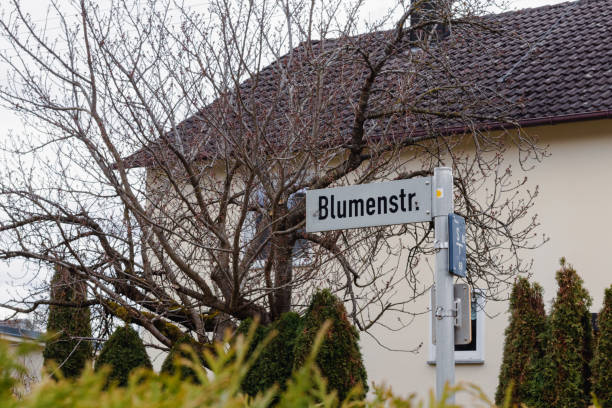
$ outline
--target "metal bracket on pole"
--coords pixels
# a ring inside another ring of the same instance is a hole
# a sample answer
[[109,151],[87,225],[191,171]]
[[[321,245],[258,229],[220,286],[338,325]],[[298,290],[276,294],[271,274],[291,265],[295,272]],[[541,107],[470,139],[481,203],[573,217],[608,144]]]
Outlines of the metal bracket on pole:
[[471,322],[471,294],[469,285],[465,284],[453,284],[453,299],[452,308],[447,312],[441,307],[435,305],[436,293],[435,285],[432,289],[432,330],[432,344],[436,345],[437,341],[437,328],[436,320],[440,320],[445,317],[449,317],[453,318],[454,334],[454,345],[461,345],[468,344],[472,341]]
[[461,327],[462,325],[461,303],[461,299],[454,299],[453,306],[454,324],[455,327]]
[[456,310],[454,341],[455,345],[462,345],[469,344],[472,340],[471,307],[471,293],[469,285],[463,283],[454,285],[454,299]]
[[441,242],[435,241],[434,244],[434,248],[437,249],[447,249],[449,248],[449,244],[447,240],[447,242]]

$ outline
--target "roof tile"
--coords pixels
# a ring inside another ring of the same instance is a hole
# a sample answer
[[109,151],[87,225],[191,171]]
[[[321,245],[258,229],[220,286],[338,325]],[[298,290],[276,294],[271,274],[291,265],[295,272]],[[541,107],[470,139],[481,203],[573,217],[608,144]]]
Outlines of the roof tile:
[[[498,33],[476,34],[482,38],[477,44],[457,28],[445,45],[448,49],[451,65],[464,80],[476,79],[479,90],[468,97],[457,90],[442,92],[425,101],[425,106],[444,106],[449,109],[482,110],[487,114],[507,113],[510,118],[529,124],[546,119],[553,121],[585,114],[610,116],[612,111],[612,0],[580,0],[560,4],[487,16],[483,18],[501,29]],[[277,71],[279,64],[288,64],[285,56],[259,72],[256,88],[250,80],[242,84],[241,89],[258,94],[255,103],[259,109],[271,109],[274,118],[266,131],[271,139],[287,137],[286,118],[292,115],[291,103],[312,99],[313,68],[318,63],[327,63],[329,71],[323,85],[330,102],[320,114],[323,131],[333,140],[342,140],[350,131],[354,103],[358,97],[358,86],[366,71],[356,57],[347,52],[340,52],[341,57],[334,60],[316,59],[348,44],[347,38],[313,43],[318,55],[307,55],[303,46],[294,50],[294,65],[290,69],[297,79],[292,96],[284,95],[285,103],[271,105],[279,91],[289,93],[282,90]],[[431,72],[418,72],[414,78],[388,74],[374,84],[379,92],[373,95],[372,106],[386,107],[399,96],[416,98],[422,86],[440,83],[441,67],[434,66]],[[215,102],[179,125],[184,142],[196,147],[196,155],[212,147],[214,138],[203,138],[207,142],[197,142],[208,128],[199,118],[208,115],[222,115],[226,126],[234,126],[244,132],[244,122],[234,121],[234,113],[220,102]],[[420,116],[403,116],[368,124],[368,137],[375,137],[383,129],[391,129],[394,134],[407,134],[424,125]],[[377,50],[390,34],[378,31],[349,39],[372,51]],[[389,62],[389,68],[406,68],[410,58],[417,58],[406,44],[406,49]],[[129,158],[134,166],[145,164],[147,155],[144,150]],[[499,105],[498,93],[514,104],[509,107]],[[456,123],[438,121],[437,125],[452,127]],[[300,119],[308,126],[309,118],[305,113]],[[489,103],[477,105],[480,96]]]

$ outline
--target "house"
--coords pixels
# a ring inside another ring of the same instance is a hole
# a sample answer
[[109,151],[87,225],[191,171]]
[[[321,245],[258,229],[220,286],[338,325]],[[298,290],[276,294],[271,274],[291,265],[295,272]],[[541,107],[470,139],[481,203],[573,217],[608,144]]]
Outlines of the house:
[[[510,83],[508,93],[524,99],[523,107],[513,114],[526,133],[537,138],[540,144],[548,145],[548,157],[525,174],[531,187],[539,186],[540,194],[532,210],[539,215],[539,231],[549,236],[549,241],[533,251],[532,279],[543,285],[546,304],[548,308],[556,292],[555,271],[559,269],[559,258],[566,257],[582,277],[593,300],[592,312],[598,312],[602,306],[604,289],[612,284],[605,255],[611,248],[605,232],[612,228],[612,221],[596,214],[612,210],[612,184],[609,180],[612,175],[612,44],[612,3],[608,1],[587,1],[583,0],[506,13],[492,17],[506,26],[514,26],[529,45],[525,47],[507,42],[504,57],[492,61],[482,60],[492,75]],[[399,353],[382,350],[368,337],[362,340],[368,374],[373,381],[385,381],[395,389],[417,390],[422,396],[434,382],[434,349],[430,341],[430,321],[423,315],[408,334],[395,335],[389,342],[390,348],[398,348],[417,333],[427,347],[417,354]],[[488,302],[476,313],[477,325],[475,341],[471,346],[456,346],[456,379],[477,384],[491,397],[494,393],[503,353],[503,333],[507,323],[507,302]],[[519,162],[519,152],[514,150],[509,155],[515,163]]]
[[[35,342],[41,337],[42,333],[36,330],[31,321],[22,319],[13,319],[11,320],[4,320],[0,321],[0,341],[6,342],[10,348],[16,348],[20,343],[27,342]],[[19,377],[19,389],[15,391],[21,393],[27,393],[31,389],[32,385],[40,381],[42,377],[43,359],[42,352],[45,344],[40,343],[34,343],[40,346],[27,354],[18,356],[18,362],[26,368],[26,374]]]
[[[406,136],[427,143],[434,128],[436,135],[464,135],[473,131],[486,132],[494,138],[520,138],[549,147],[531,170],[522,172],[526,152],[512,143],[505,148],[504,161],[518,167],[513,176],[516,181],[528,176],[526,187],[540,192],[529,213],[538,214],[538,228],[529,232],[545,233],[549,240],[525,255],[534,258],[529,270],[545,290],[545,299],[549,304],[555,293],[554,273],[562,256],[574,265],[594,299],[592,312],[597,312],[602,303],[604,289],[612,283],[606,256],[609,252],[612,218],[607,214],[612,208],[612,87],[612,5],[609,0],[580,0],[556,5],[486,16],[485,20],[498,28],[478,38],[462,35],[461,26],[451,33],[460,37],[450,45],[448,61],[443,61],[431,75],[415,75],[415,87],[411,88],[390,70],[380,89],[418,89],[422,83],[435,84],[445,66],[464,67],[463,72],[472,84],[470,100],[455,87],[423,105],[430,108],[435,101],[447,110],[433,119],[424,114],[415,114],[407,118],[393,110],[386,118],[372,121],[365,129],[370,142],[377,143],[376,133],[384,129],[388,137],[401,139]],[[301,99],[290,94],[270,108],[280,77],[278,67],[292,58],[298,72],[316,76],[316,72],[302,70],[310,47],[318,47],[321,53],[345,47],[338,40],[301,44],[294,52],[261,71],[256,80],[245,81],[238,89],[246,91],[258,88],[254,109],[270,109],[265,131],[269,142],[267,146],[249,146],[257,157],[258,149],[276,149],[289,124],[299,137],[291,142],[297,151],[306,146],[323,151],[335,143],[347,143],[353,129],[352,114],[359,90],[353,80],[363,74],[363,70],[351,68],[356,55],[346,52],[344,60],[335,59],[325,86],[326,110],[320,111],[299,105],[302,115],[291,117],[285,107]],[[399,393],[417,392],[424,397],[433,386],[435,349],[431,342],[429,296],[422,296],[411,300],[410,308],[415,311],[407,328],[396,332],[373,328],[373,337],[362,335],[362,349],[370,381],[389,384]],[[507,302],[495,302],[476,295],[472,317],[475,334],[472,344],[456,349],[457,380],[477,383],[489,396],[494,394],[503,348],[503,333],[507,323]],[[192,116],[178,126],[176,134],[192,160],[214,160],[214,152],[224,149],[224,141],[206,137],[212,126],[203,112]],[[163,164],[160,158],[174,153],[154,144],[125,160],[130,167],[146,166],[150,168],[150,188],[154,191],[163,176],[153,169]],[[204,109],[225,118],[224,126],[260,126],[239,117],[236,111],[224,111],[224,101],[217,100]],[[366,34],[346,40],[369,50],[391,37],[392,31]],[[327,140],[308,140],[309,132],[299,132],[312,126],[315,116],[322,127],[316,129],[316,136],[331,135]],[[418,267],[422,274],[419,289],[432,286],[427,266],[424,261]],[[395,104],[379,95],[371,102],[380,111]],[[393,68],[399,68],[402,61],[415,57],[413,50],[407,49],[394,61]],[[407,163],[411,152],[409,146],[394,158]],[[302,88],[296,85],[295,95],[307,95],[310,78]],[[476,149],[472,141],[458,147],[468,154]],[[373,257],[373,263],[391,262],[388,255],[384,260]],[[508,292],[495,294],[502,300]],[[333,167],[341,158],[328,162]],[[519,124],[521,132],[512,128]],[[506,120],[486,120],[493,117]],[[236,96],[228,95],[225,102]]]

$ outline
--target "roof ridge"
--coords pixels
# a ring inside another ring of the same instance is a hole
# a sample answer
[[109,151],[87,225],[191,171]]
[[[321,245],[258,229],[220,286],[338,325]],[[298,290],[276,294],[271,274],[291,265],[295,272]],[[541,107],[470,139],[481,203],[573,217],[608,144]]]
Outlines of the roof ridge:
[[[533,7],[527,7],[511,10],[504,11],[500,13],[493,13],[485,16],[504,16],[508,14],[537,11],[542,11],[548,9],[552,9],[561,8],[580,3],[591,1],[589,0],[574,0],[572,1],[567,1],[560,3],[553,4],[549,4]],[[599,1],[601,0],[594,0]]]

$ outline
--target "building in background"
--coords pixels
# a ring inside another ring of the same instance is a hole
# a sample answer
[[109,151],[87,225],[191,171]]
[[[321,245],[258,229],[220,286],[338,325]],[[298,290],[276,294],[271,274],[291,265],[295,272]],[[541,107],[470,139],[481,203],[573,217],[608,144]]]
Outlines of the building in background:
[[[561,257],[565,257],[583,279],[593,301],[591,312],[596,313],[601,309],[605,288],[612,284],[612,274],[606,255],[612,248],[608,233],[612,228],[612,218],[606,216],[612,209],[612,62],[612,2],[605,0],[583,0],[505,13],[492,17],[504,27],[513,27],[526,43],[508,43],[501,46],[503,54],[483,55],[478,63],[486,66],[487,78],[483,78],[483,84],[505,83],[507,96],[521,101],[520,108],[511,113],[527,134],[536,138],[539,144],[548,147],[549,156],[527,171],[521,171],[519,150],[505,152],[505,160],[513,164],[516,180],[527,177],[531,190],[540,189],[533,211],[540,223],[538,230],[550,239],[547,243],[531,252],[533,280],[543,285],[547,312],[557,291],[555,276]],[[364,357],[370,380],[384,382],[397,391],[417,391],[423,398],[434,385],[435,367],[435,348],[431,343],[431,316],[416,316],[408,332],[389,334],[386,339],[390,348],[409,348],[424,344],[417,353],[398,353],[383,349],[367,336],[362,338]],[[488,302],[476,297],[472,316],[475,335],[471,344],[456,347],[456,381],[477,383],[491,398],[495,391],[503,353],[504,331],[508,323],[507,302]],[[430,299],[423,299],[420,305],[414,305],[416,310],[425,310]]]
[[[529,253],[533,258],[532,277],[544,287],[547,306],[556,293],[555,271],[559,269],[559,259],[564,256],[577,270],[594,300],[592,312],[598,312],[602,304],[604,289],[612,283],[607,255],[611,249],[612,217],[607,215],[612,209],[612,44],[612,3],[608,0],[581,0],[556,5],[505,13],[486,17],[502,28],[518,34],[515,40],[495,44],[496,53],[483,53],[475,60],[466,58],[460,47],[452,55],[454,65],[479,66],[481,87],[499,87],[504,96],[515,103],[513,111],[506,113],[527,133],[548,149],[549,156],[529,171],[521,169],[521,152],[516,149],[504,152],[504,160],[514,165],[516,180],[528,177],[528,185],[540,192],[532,213],[539,216],[539,231],[549,237],[547,244]],[[417,312],[408,329],[392,333],[381,331],[379,336],[389,348],[383,348],[370,337],[362,336],[362,347],[369,380],[390,385],[399,394],[415,392],[425,398],[434,384],[435,349],[431,342],[430,300],[424,295],[410,306]],[[504,330],[507,324],[507,302],[487,302],[475,292],[473,317],[475,332],[472,343],[456,350],[457,380],[477,383],[489,397],[494,394],[502,358]],[[147,167],[146,152],[129,157],[129,165]],[[424,262],[421,273],[425,287],[434,283]],[[445,128],[448,134],[461,134],[467,130],[449,123]],[[275,77],[261,74],[259,86],[266,88]],[[483,123],[492,132],[501,131],[504,125]],[[350,117],[350,106],[346,110],[333,113]],[[390,349],[415,349],[411,352],[397,352]],[[491,42],[497,41],[496,33],[491,33]],[[352,121],[337,120],[348,127]],[[516,136],[511,130],[506,137]],[[475,146],[464,146],[467,151]]]
[[43,334],[36,329],[35,325],[29,320],[23,319],[12,319],[10,320],[0,320],[0,340],[8,343],[10,348],[14,348],[22,342],[32,342],[40,346],[26,355],[19,356],[18,360],[26,369],[26,374],[19,377],[20,387],[15,391],[18,393],[28,393],[32,385],[40,381],[43,367],[43,355],[44,343],[38,341]]

